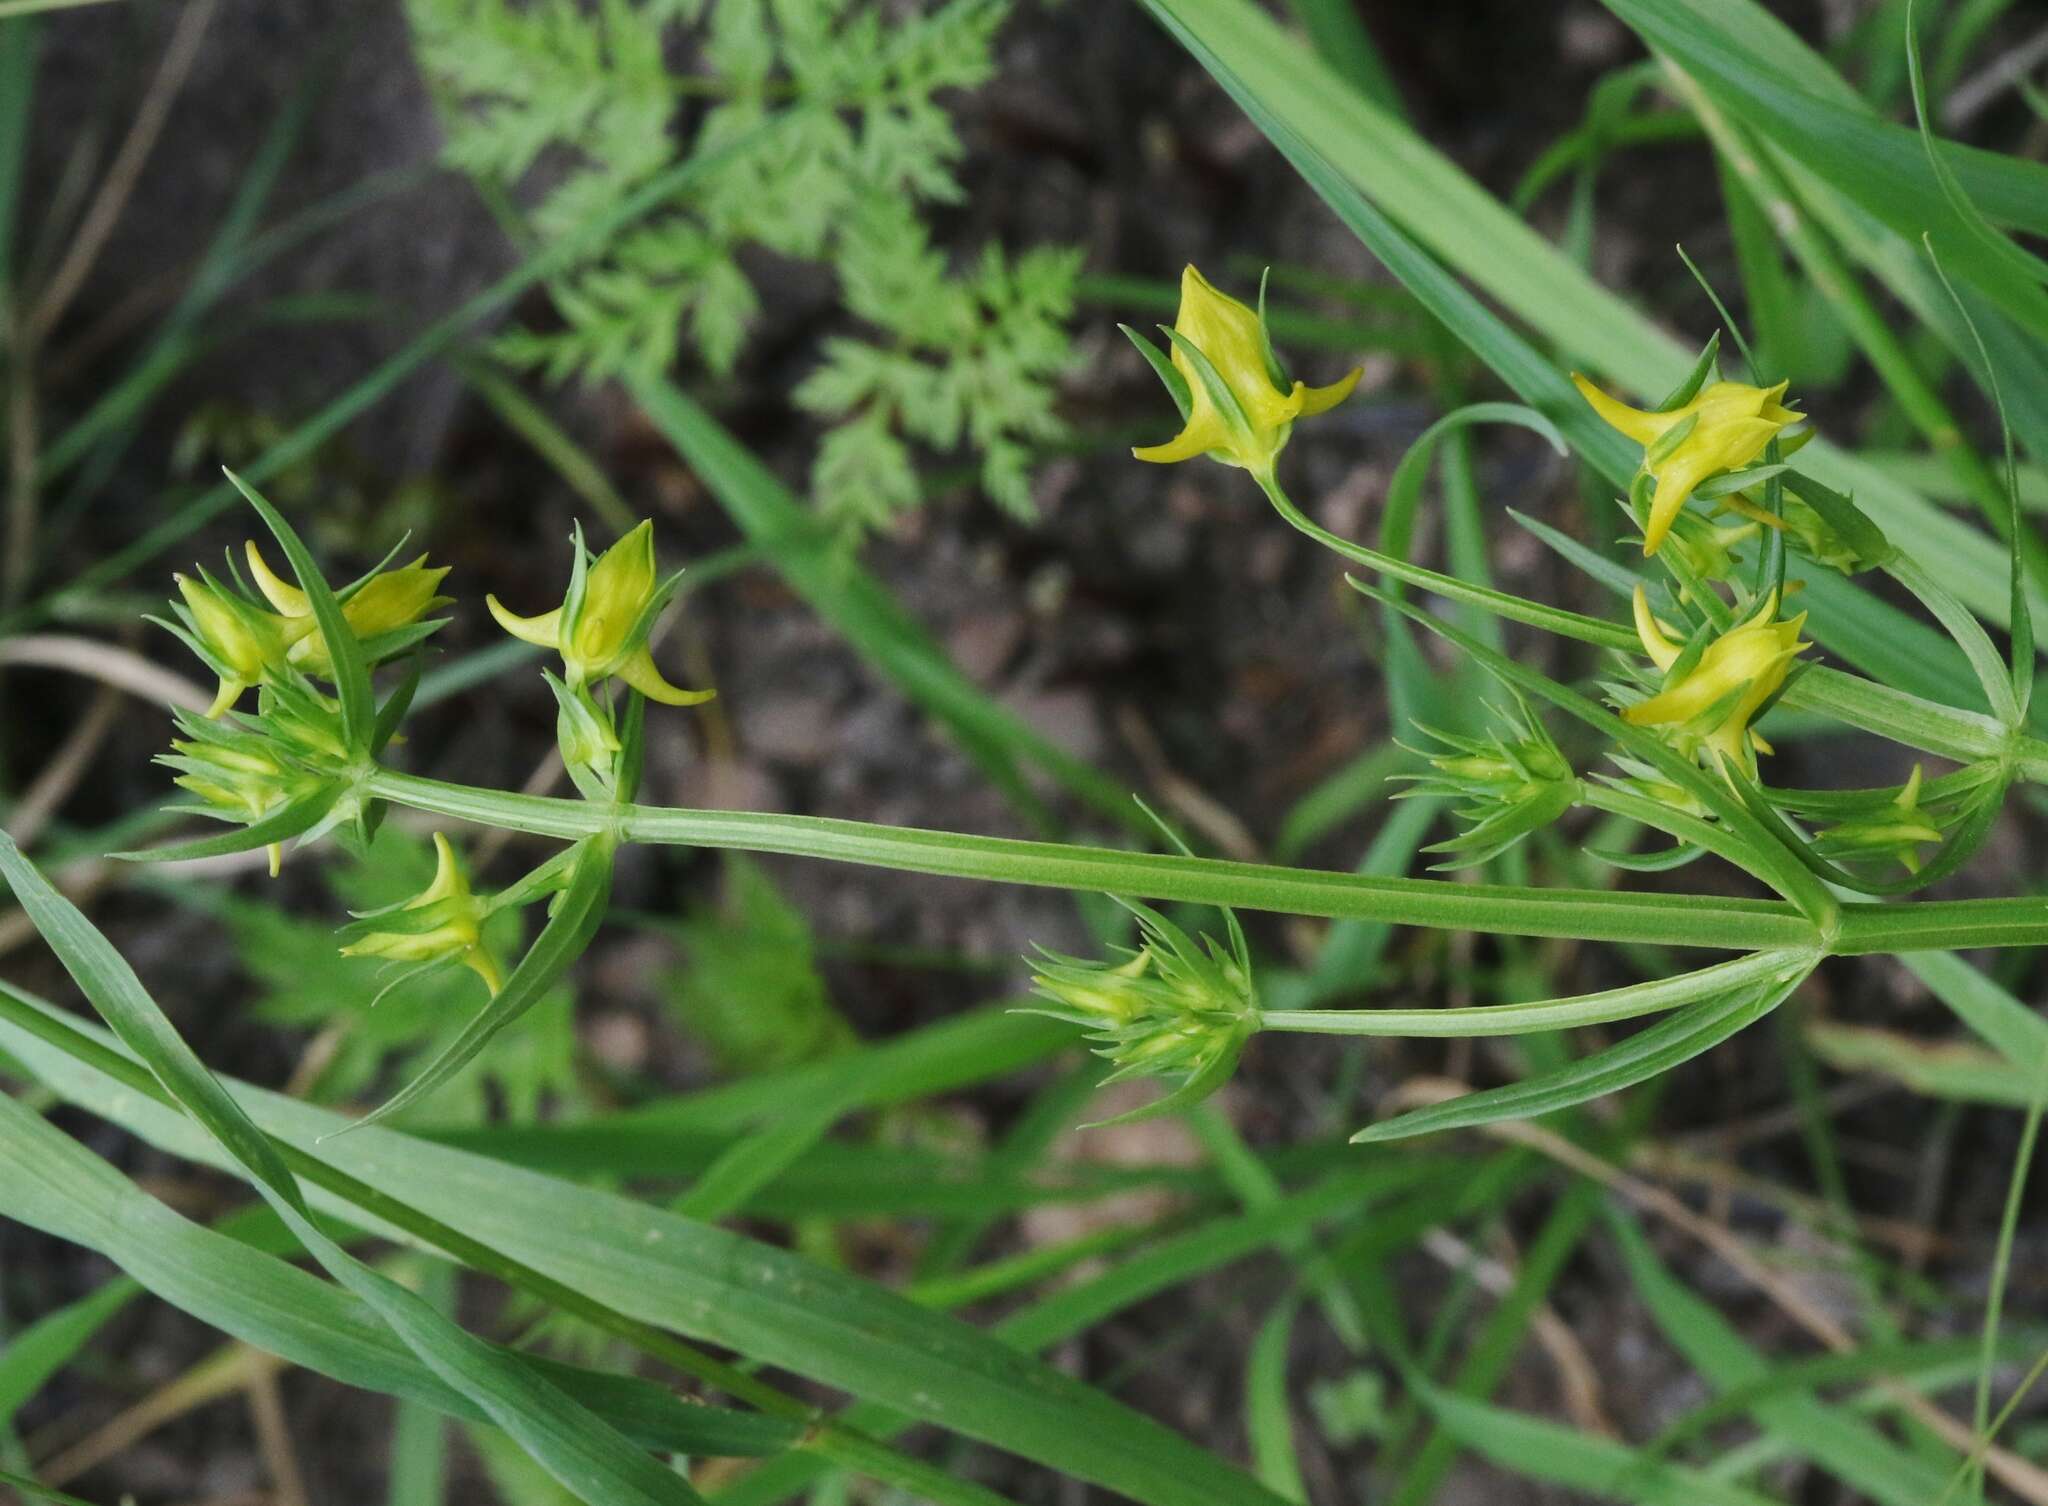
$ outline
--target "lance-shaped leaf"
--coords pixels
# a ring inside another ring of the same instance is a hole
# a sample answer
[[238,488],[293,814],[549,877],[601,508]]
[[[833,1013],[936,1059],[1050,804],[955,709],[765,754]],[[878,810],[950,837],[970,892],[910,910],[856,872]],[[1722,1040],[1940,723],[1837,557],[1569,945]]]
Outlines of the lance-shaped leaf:
[[1546,1115],[1634,1085],[1666,1072],[1729,1038],[1774,1009],[1812,969],[1815,958],[1797,954],[1786,963],[1786,975],[1760,986],[1751,985],[1691,1006],[1621,1042],[1556,1070],[1512,1085],[1462,1096],[1372,1125],[1351,1136],[1354,1143],[1382,1142],[1428,1133]]

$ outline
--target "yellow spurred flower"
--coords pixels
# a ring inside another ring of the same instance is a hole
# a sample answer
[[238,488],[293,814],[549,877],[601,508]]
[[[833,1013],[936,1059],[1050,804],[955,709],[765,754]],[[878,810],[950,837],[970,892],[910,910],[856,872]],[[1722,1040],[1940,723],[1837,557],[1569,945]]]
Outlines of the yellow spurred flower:
[[[365,640],[409,626],[437,607],[449,604],[451,599],[436,595],[438,585],[448,572],[448,567],[428,568],[424,554],[409,564],[374,576],[342,603],[342,617],[358,640]],[[322,675],[331,673],[332,665],[324,637],[318,632],[306,593],[275,575],[253,540],[245,543],[245,555],[256,586],[285,620],[295,638],[288,651],[289,660],[296,668]]]
[[217,718],[246,690],[284,663],[293,634],[284,618],[265,612],[202,574],[198,579],[176,573],[173,577],[185,604],[189,627],[219,677],[218,693],[205,715]]
[[[1775,591],[1747,618],[1709,643],[1684,678],[1620,712],[1625,720],[1636,726],[1664,726],[1676,729],[1685,747],[1710,749],[1717,759],[1753,772],[1754,754],[1774,751],[1748,724],[1783,684],[1797,655],[1810,645],[1797,639],[1807,614],[1783,621],[1777,620],[1778,599]],[[1638,584],[1634,598],[1635,624],[1645,651],[1661,670],[1669,671],[1682,655],[1682,647],[1671,642],[1652,614],[1644,588]]]
[[513,615],[492,595],[486,604],[499,625],[518,639],[557,651],[564,661],[566,682],[572,690],[614,675],[653,701],[678,706],[697,704],[713,698],[714,690],[685,690],[667,683],[654,664],[646,642],[656,612],[671,589],[657,577],[650,522],[645,521],[588,565],[580,598],[530,619]]
[[[1763,454],[1770,441],[1786,426],[1804,417],[1780,403],[1788,383],[1766,388],[1722,380],[1706,385],[1689,403],[1662,413],[1636,409],[1613,398],[1576,372],[1572,380],[1583,397],[1605,423],[1646,447],[1645,468],[1657,479],[1645,532],[1644,553],[1655,554],[1693,490],[1709,477],[1749,465]],[[1650,457],[1672,431],[1689,422],[1690,428],[1653,461]]]
[[354,923],[346,933],[352,938],[340,948],[343,955],[378,957],[401,963],[430,964],[454,959],[475,971],[495,996],[502,984],[498,966],[480,937],[486,908],[474,895],[444,834],[434,833],[437,863],[435,877],[424,891],[402,904]]
[[[1288,439],[1295,419],[1328,411],[1349,396],[1362,374],[1358,367],[1333,384],[1313,389],[1298,381],[1286,385],[1269,364],[1269,345],[1256,311],[1212,286],[1193,265],[1184,270],[1170,362],[1188,386],[1189,408],[1182,432],[1164,444],[1135,448],[1132,455],[1148,462],[1173,463],[1202,455],[1258,473],[1268,471]],[[1181,341],[1201,352],[1235,402],[1235,414],[1219,407]]]

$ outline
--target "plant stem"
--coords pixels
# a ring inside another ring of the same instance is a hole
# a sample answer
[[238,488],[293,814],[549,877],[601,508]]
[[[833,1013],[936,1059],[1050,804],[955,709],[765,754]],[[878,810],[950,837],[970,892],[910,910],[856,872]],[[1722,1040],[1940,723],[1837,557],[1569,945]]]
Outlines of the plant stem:
[[435,814],[571,840],[609,829],[627,841],[787,854],[932,874],[1307,915],[1522,935],[1647,942],[1745,951],[1817,945],[1820,932],[1790,907],[1774,901],[1560,889],[1538,891],[1424,879],[1376,879],[1353,874],[914,829],[816,817],[626,806],[607,809],[575,800],[503,794],[380,769],[365,778],[364,792]]

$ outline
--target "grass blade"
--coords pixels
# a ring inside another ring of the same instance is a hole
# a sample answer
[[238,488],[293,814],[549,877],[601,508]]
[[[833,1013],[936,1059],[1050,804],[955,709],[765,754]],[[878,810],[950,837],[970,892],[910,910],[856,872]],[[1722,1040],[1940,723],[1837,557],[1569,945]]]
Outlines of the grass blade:
[[[378,1126],[322,1144],[322,1158],[340,1172],[374,1178],[385,1192],[413,1207],[427,1207],[456,1231],[632,1318],[733,1349],[755,1360],[885,1404],[1155,1506],[1274,1506],[1275,1496],[1211,1454],[1101,1393],[956,1320],[927,1311],[871,1283],[788,1251],[621,1197],[424,1141]],[[114,1092],[99,1069],[8,1019],[0,1018],[0,1045],[50,1087],[176,1154],[213,1166],[227,1164],[219,1145],[187,1119],[140,1094]],[[305,1151],[350,1121],[281,1095],[239,1086],[235,1095],[264,1130]],[[403,1239],[404,1233],[346,1204],[345,1216]],[[70,1032],[101,1040],[102,1033],[80,1025]]]
[[[595,1506],[689,1506],[702,1498],[684,1481],[543,1377],[451,1323],[416,1294],[356,1260],[320,1229],[276,1146],[193,1054],[110,943],[24,859],[10,839],[0,836],[0,873],[57,957],[120,1038],[261,1193],[326,1270],[378,1314],[420,1360],[510,1435],[564,1487]],[[313,573],[304,583],[310,594],[319,577]]]

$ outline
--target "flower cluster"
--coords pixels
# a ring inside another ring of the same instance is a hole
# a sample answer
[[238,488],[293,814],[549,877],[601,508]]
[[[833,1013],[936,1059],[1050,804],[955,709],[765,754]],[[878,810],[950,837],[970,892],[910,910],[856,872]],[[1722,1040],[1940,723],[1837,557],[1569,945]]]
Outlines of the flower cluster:
[[601,555],[591,557],[578,526],[574,540],[576,557],[568,593],[562,606],[533,617],[520,617],[507,610],[493,594],[485,602],[498,624],[517,639],[560,653],[568,687],[577,691],[614,676],[652,700],[674,706],[696,705],[714,697],[715,691],[682,689],[667,683],[654,664],[647,642],[655,621],[680,583],[680,571],[663,580],[657,576],[651,522],[644,521]]
[[1042,950],[1035,962],[1034,991],[1045,1003],[1037,1012],[1084,1027],[1101,1055],[1117,1066],[1108,1082],[1136,1076],[1174,1076],[1182,1079],[1177,1090],[1140,1112],[1147,1115],[1186,1106],[1215,1090],[1228,1078],[1259,1019],[1248,954],[1233,923],[1233,944],[1227,950],[1205,934],[1199,944],[1164,916],[1142,905],[1125,902],[1139,922],[1143,944],[1113,964],[1087,962]]
[[1768,594],[1749,616],[1703,643],[1683,646],[1672,642],[1651,609],[1645,589],[1638,584],[1633,595],[1636,630],[1645,652],[1666,677],[1657,693],[1622,707],[1621,714],[1632,725],[1658,729],[1682,752],[1704,756],[1711,764],[1755,774],[1755,754],[1773,751],[1751,725],[1782,689],[1798,655],[1810,645],[1798,639],[1807,614],[1780,621],[1776,592]]
[[657,619],[680,585],[680,571],[664,579],[656,571],[651,522],[644,522],[595,558],[587,551],[579,525],[574,535],[571,580],[562,606],[533,617],[518,617],[491,595],[486,604],[500,626],[517,638],[560,654],[564,677],[547,676],[558,702],[558,741],[568,770],[580,789],[593,798],[621,798],[618,774],[622,744],[609,704],[593,697],[592,688],[614,677],[648,699],[672,706],[697,705],[712,698],[716,691],[683,689],[668,683],[654,663],[648,641]]
[[1274,354],[1263,313],[1214,288],[1193,265],[1184,268],[1177,321],[1169,331],[1170,362],[1126,325],[1125,331],[1159,374],[1182,414],[1185,426],[1171,441],[1131,451],[1138,460],[1168,464],[1203,456],[1259,474],[1269,474],[1297,419],[1326,412],[1349,396],[1362,374],[1356,367],[1335,383],[1313,388],[1287,377]]
[[[218,677],[218,691],[206,715],[217,718],[249,689],[277,681],[291,671],[328,677],[333,673],[329,649],[304,592],[276,576],[251,540],[244,548],[252,576],[274,611],[260,606],[242,589],[226,585],[201,567],[196,578],[177,573],[173,578],[183,602],[173,605],[181,625],[163,624],[180,635]],[[345,623],[361,645],[372,665],[415,645],[442,624],[423,620],[427,613],[450,602],[435,591],[447,568],[428,568],[424,556],[396,570],[379,570],[336,593]]]

